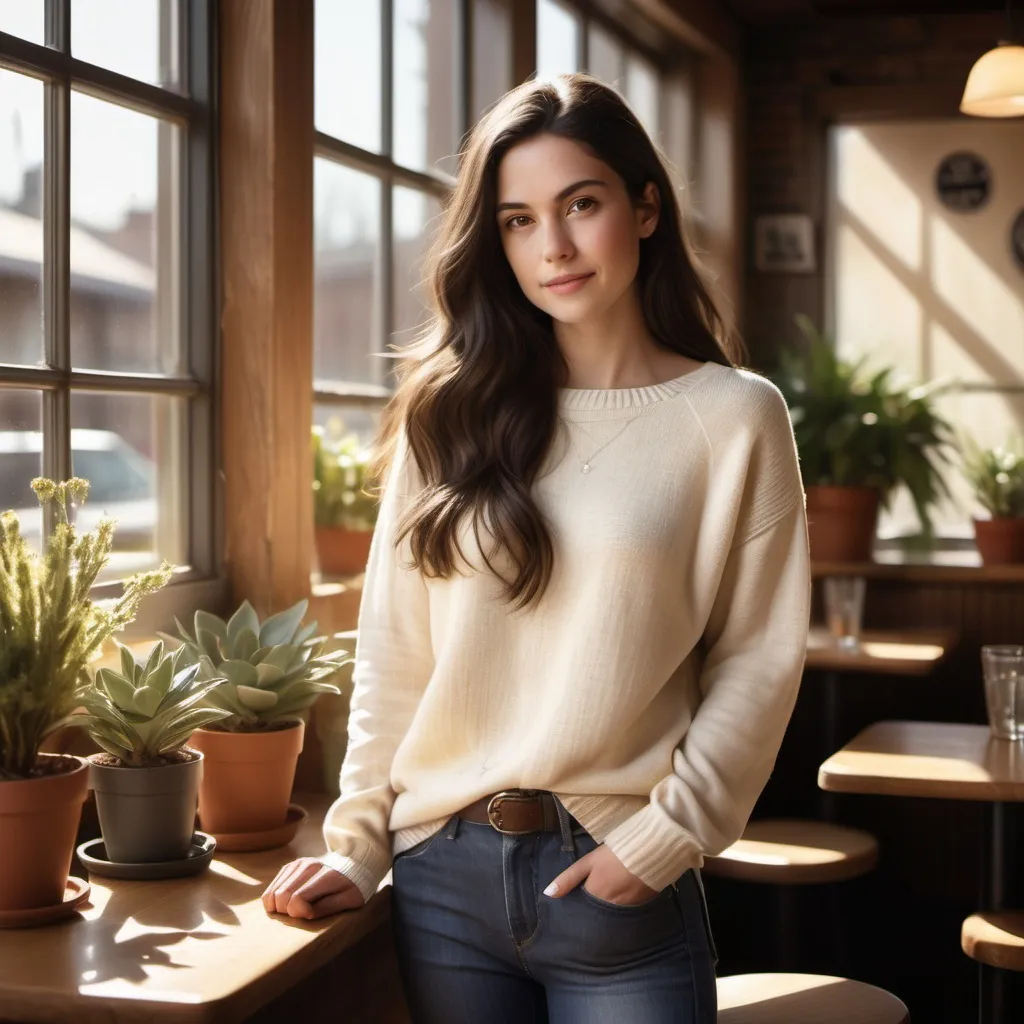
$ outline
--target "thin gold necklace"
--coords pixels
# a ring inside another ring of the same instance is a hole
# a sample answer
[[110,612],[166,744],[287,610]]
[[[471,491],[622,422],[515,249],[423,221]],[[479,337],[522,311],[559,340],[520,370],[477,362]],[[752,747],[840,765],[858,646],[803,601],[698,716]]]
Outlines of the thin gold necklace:
[[[626,422],[620,430],[596,449],[586,461],[581,456],[573,438],[569,422],[562,420],[565,422],[570,443],[581,466],[581,472],[589,475],[595,457],[605,448],[625,432],[634,421],[640,418],[641,414],[637,414]],[[575,425],[593,441],[591,436],[580,424]]]

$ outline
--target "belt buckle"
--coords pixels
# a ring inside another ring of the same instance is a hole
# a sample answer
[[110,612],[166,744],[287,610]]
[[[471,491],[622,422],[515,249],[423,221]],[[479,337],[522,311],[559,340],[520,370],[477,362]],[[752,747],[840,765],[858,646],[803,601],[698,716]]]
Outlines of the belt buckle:
[[538,791],[508,790],[494,794],[487,804],[487,817],[492,827],[501,834],[514,836],[531,834],[536,830],[532,829],[522,830],[510,830],[503,827],[501,814],[500,803],[505,800],[519,802],[526,802],[538,799]]

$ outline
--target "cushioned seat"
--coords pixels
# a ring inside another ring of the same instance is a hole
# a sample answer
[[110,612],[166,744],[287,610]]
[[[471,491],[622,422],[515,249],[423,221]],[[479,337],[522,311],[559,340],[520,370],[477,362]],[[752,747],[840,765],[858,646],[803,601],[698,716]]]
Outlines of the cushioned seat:
[[963,922],[961,938],[962,949],[971,958],[989,966],[1012,971],[1024,971],[1024,911],[974,913]]
[[707,858],[703,870],[706,874],[742,881],[774,884],[797,885],[837,882],[864,875],[877,864],[879,850],[877,840],[867,832],[830,823],[810,820],[766,819],[749,823],[743,837],[717,857]]
[[719,1014],[718,1024],[843,1024],[907,1024],[910,1020],[909,1012],[901,1000],[887,991],[858,981],[835,977],[801,974],[750,974],[719,978],[718,983]]

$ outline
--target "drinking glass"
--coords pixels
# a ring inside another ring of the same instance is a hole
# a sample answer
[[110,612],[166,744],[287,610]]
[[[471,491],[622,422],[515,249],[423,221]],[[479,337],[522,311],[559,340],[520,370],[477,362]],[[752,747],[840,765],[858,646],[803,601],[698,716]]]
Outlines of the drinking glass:
[[1005,645],[987,645],[982,647],[982,661],[987,712],[992,735],[1001,739],[1015,740],[1024,738],[1024,647]]
[[829,631],[838,647],[843,650],[854,651],[860,647],[860,641],[866,580],[859,576],[836,576],[824,578],[824,589],[825,616]]

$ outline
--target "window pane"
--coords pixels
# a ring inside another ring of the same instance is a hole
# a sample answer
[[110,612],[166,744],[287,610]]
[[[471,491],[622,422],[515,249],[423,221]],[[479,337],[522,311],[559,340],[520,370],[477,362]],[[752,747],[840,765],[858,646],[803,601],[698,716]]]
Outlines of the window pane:
[[381,184],[377,179],[329,161],[317,159],[314,165],[315,291],[314,302],[314,378],[320,381],[342,381],[379,384],[384,382],[386,367],[384,359],[370,354],[381,351],[382,328],[378,314]]
[[397,163],[417,169],[437,168],[454,174],[462,121],[459,111],[459,85],[461,66],[458,4],[445,0],[394,0],[394,114],[393,156]]
[[666,117],[663,143],[666,153],[678,171],[679,180],[676,184],[683,184],[692,180],[694,175],[694,92],[692,76],[685,70],[672,74],[663,80],[666,108]]
[[45,0],[0,0],[0,30],[38,44],[45,44]]
[[72,51],[75,57],[145,82],[167,87],[176,86],[179,76],[178,45],[178,0],[71,0],[71,27]]
[[473,116],[479,119],[488,107],[512,87],[512,33],[510,8],[508,0],[475,0],[473,15]]
[[578,44],[578,20],[575,14],[553,0],[538,0],[537,15],[537,78],[546,78],[560,73],[573,72],[579,70]]
[[394,300],[394,343],[405,344],[415,339],[415,329],[423,324],[427,316],[425,287],[423,280],[425,272],[424,259],[437,224],[436,219],[441,212],[440,203],[428,194],[397,186],[393,192],[394,258],[395,277]]
[[89,499],[79,512],[77,522],[84,529],[91,529],[103,514],[118,520],[113,553],[102,579],[113,579],[158,565],[163,557],[180,566],[188,563],[188,490],[186,484],[187,448],[187,399],[169,396],[76,392],[71,397],[71,439],[73,472],[91,482]]
[[71,98],[71,356],[74,367],[129,372],[180,373],[182,366],[179,317],[178,258],[178,169],[179,130],[172,124],[74,92]]
[[0,390],[0,509],[17,511],[22,534],[35,550],[39,551],[42,525],[42,516],[38,501],[30,486],[31,480],[42,474],[43,461],[41,423],[42,397],[39,392],[16,389]]
[[625,95],[631,107],[653,140],[658,141],[659,135],[659,84],[657,71],[650,63],[635,53],[628,53],[626,61],[625,86]]
[[315,125],[321,131],[365,149],[379,152],[381,148],[381,0],[361,0],[357,4],[340,0],[315,0]]
[[623,76],[623,63],[624,55],[623,48],[616,38],[596,23],[589,26],[588,49],[589,72],[606,83],[618,87]]
[[42,283],[43,240],[42,205],[43,121],[44,86],[35,79],[0,69],[0,362],[34,364],[43,360]]

